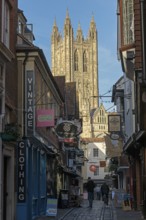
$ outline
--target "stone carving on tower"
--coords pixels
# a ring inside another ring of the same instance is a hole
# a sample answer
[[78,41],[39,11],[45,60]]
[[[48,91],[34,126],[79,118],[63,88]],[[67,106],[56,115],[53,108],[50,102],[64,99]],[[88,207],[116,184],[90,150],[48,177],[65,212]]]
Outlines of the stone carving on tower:
[[90,123],[91,119],[90,111],[93,109],[98,108],[98,63],[97,34],[96,25],[93,16],[90,23],[88,37],[84,39],[80,23],[78,26],[76,37],[74,37],[73,29],[71,23],[68,11],[67,10],[64,26],[64,33],[63,38],[59,32],[57,25],[55,20],[54,25],[53,25],[51,46],[52,72],[54,76],[60,76],[65,75],[66,82],[76,82],[77,92],[79,96],[79,111],[80,117],[83,121],[83,133],[80,135],[83,137],[91,137],[91,127]]

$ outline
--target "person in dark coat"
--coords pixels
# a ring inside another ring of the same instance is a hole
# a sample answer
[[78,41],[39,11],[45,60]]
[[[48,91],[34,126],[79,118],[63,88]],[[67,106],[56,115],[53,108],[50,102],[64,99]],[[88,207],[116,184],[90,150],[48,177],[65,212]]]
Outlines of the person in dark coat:
[[107,182],[104,182],[101,187],[102,200],[105,195],[106,197],[106,202],[108,206],[108,202],[109,190],[109,186],[105,183]]
[[86,185],[86,187],[88,194],[89,207],[92,208],[92,206],[94,198],[94,189],[95,185],[93,181],[92,179],[91,181],[91,177],[88,177],[88,181]]

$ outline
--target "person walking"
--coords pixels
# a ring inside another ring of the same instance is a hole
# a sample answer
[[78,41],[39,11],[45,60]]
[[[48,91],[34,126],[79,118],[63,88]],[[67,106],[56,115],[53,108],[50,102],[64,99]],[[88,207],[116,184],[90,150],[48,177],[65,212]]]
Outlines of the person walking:
[[105,183],[107,182],[104,182],[101,187],[102,200],[103,199],[104,201],[104,195],[106,199],[106,204],[108,205],[109,189],[109,186]]
[[96,187],[94,189],[95,192],[97,197],[97,200],[100,200],[101,196],[101,187],[98,185],[96,185]]
[[86,187],[88,194],[89,207],[92,208],[92,206],[94,198],[94,189],[95,185],[93,181],[92,179],[91,181],[91,177],[88,177],[88,181],[86,185]]

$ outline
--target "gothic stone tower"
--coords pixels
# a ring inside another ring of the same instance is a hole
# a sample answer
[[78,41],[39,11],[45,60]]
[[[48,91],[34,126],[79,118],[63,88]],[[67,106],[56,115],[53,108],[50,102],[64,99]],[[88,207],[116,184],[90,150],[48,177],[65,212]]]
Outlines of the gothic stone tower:
[[78,27],[76,38],[74,38],[73,28],[72,27],[70,18],[68,12],[67,12],[64,25],[64,37],[62,37],[58,30],[55,20],[53,27],[52,35],[51,38],[52,72],[54,76],[61,76],[65,74],[66,82],[76,82],[77,93],[79,97],[79,111],[80,117],[83,121],[83,130],[82,137],[91,137],[91,133],[90,114],[91,110],[98,107],[98,71],[97,38],[97,34],[96,25],[93,16],[90,23],[88,38],[84,39],[80,25]]

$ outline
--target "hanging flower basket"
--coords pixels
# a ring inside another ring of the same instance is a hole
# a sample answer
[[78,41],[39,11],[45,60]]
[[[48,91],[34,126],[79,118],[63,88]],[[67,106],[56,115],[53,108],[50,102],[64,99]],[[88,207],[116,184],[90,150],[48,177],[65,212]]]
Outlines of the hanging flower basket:
[[1,133],[1,137],[3,141],[16,141],[18,138],[19,137],[18,128],[16,124],[6,124],[5,127],[5,129],[3,133]]

